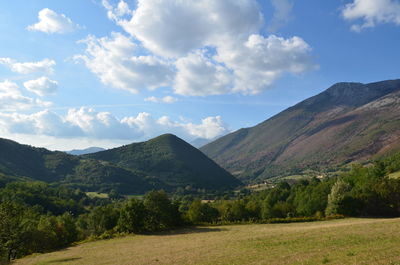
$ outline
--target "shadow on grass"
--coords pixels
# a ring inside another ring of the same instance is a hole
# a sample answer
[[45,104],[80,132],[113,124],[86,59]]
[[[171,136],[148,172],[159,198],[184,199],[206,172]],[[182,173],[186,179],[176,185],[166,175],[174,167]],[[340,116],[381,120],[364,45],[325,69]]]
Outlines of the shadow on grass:
[[46,261],[43,263],[41,264],[52,264],[63,263],[67,262],[76,261],[82,259],[81,257],[74,257],[70,258],[65,258],[50,260]]
[[201,227],[188,227],[186,228],[181,228],[173,230],[160,232],[149,234],[150,235],[166,236],[171,235],[191,234],[200,233],[217,232],[226,231],[226,229],[217,228]]

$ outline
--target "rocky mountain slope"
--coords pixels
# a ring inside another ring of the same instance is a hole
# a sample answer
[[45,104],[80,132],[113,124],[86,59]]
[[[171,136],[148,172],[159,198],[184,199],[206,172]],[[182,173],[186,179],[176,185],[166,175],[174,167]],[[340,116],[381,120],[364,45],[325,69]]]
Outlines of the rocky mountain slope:
[[385,154],[392,151],[400,149],[400,80],[390,80],[370,84],[352,83],[338,83],[319,94],[303,101],[292,107],[253,127],[241,129],[204,146],[201,150],[230,172],[245,180],[263,179],[275,176],[294,174],[310,169],[318,170],[337,166],[348,162],[365,160],[377,155]]

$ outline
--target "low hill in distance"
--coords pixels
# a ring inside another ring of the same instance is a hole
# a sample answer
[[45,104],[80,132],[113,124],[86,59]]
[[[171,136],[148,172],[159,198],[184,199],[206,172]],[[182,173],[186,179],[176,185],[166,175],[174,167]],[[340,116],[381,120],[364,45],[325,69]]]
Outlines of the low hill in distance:
[[243,180],[251,181],[258,180],[264,180],[271,177],[300,174],[306,170],[322,170],[336,167],[355,161],[364,161],[373,157],[383,155],[400,149],[400,80],[390,80],[370,84],[352,83],[338,83],[321,93],[303,101],[292,107],[253,127],[241,129],[204,146],[200,150],[213,159],[223,167]]
[[77,156],[57,151],[53,152],[42,148],[36,148],[5,139],[0,139],[0,178],[2,183],[20,178],[24,178],[77,188],[87,191],[109,192],[112,188],[124,194],[141,194],[154,189],[164,189],[168,191],[172,191],[179,187],[184,188],[188,186],[195,188],[218,190],[232,188],[242,184],[240,182],[197,149],[175,136],[171,135],[164,135],[146,142],[129,145],[114,149],[83,156]]
[[82,149],[76,149],[68,151],[65,152],[72,155],[83,155],[98,152],[106,150],[106,149],[98,147],[88,147],[90,148]]

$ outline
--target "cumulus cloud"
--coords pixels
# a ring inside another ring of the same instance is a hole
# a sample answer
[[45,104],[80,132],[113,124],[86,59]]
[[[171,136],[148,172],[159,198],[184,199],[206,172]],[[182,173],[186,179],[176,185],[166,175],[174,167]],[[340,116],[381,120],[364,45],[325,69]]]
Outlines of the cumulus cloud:
[[129,6],[125,1],[121,0],[115,8],[112,4],[110,4],[108,0],[102,0],[103,7],[104,6],[107,10],[108,11],[107,14],[108,18],[112,20],[116,20],[120,19],[126,15],[131,14],[132,12],[132,10],[130,10]]
[[147,49],[161,56],[174,57],[182,56],[195,49],[208,45],[215,45],[215,43],[223,41],[223,39],[232,37],[239,38],[258,31],[263,23],[263,18],[260,12],[257,1],[253,0],[238,1],[228,0],[215,1],[211,0],[185,1],[175,0],[139,0],[137,4],[137,9],[133,12],[131,19],[122,19],[114,12],[107,1],[102,1],[107,3],[106,8],[114,15],[108,16],[115,19],[118,24],[127,32],[142,42]]
[[0,83],[0,110],[7,111],[12,111],[29,109],[35,107],[48,107],[52,103],[43,101],[39,99],[36,99],[24,96],[21,92],[17,84],[7,80]]
[[28,90],[42,97],[48,95],[54,94],[57,91],[58,87],[58,82],[52,80],[47,77],[40,77],[40,78],[33,80],[31,80],[24,82],[24,87]]
[[193,53],[181,58],[176,61],[176,66],[178,70],[175,81],[174,89],[177,94],[185,95],[198,96],[215,95],[228,93],[231,91],[233,83],[233,75],[227,68],[208,58],[201,52]]
[[[131,10],[125,1],[120,1],[118,5],[113,5],[107,0],[102,1],[108,12],[108,17],[122,27],[135,40],[137,44],[120,34],[112,39],[124,39],[133,47],[123,58],[140,58],[131,57],[135,50],[143,52],[157,62],[150,77],[142,78],[129,76],[132,70],[121,66],[122,62],[115,63],[118,58],[113,59],[111,64],[101,62],[119,49],[106,44],[114,41],[107,38],[97,39],[97,45],[91,45],[94,49],[88,48],[87,53],[91,54],[91,60],[84,56],[86,63],[91,70],[99,75],[103,82],[114,87],[137,91],[139,87],[147,87],[151,89],[160,86],[171,86],[176,94],[191,96],[202,96],[232,93],[255,94],[272,87],[275,81],[285,73],[300,74],[317,68],[311,54],[312,48],[300,37],[283,38],[272,35],[266,36],[259,34],[266,23],[256,0],[201,0],[197,1],[175,0],[137,0],[136,10]],[[293,3],[289,0],[271,1],[276,11],[270,27],[276,29],[289,18]],[[101,61],[95,63],[96,67],[92,65],[97,57]],[[106,69],[99,71],[97,65]],[[103,56],[93,55],[98,52]],[[141,72],[135,69],[135,73]],[[150,84],[145,82],[151,80]]]
[[219,116],[214,116],[216,117],[208,117],[204,119],[202,119],[202,123],[198,124],[189,123],[185,125],[186,128],[190,134],[200,138],[211,139],[213,139],[217,137],[225,134],[228,133],[227,126],[222,120],[223,119]]
[[346,5],[345,6],[342,11],[342,15],[344,19],[352,21],[355,20],[360,20],[364,21],[360,24],[353,24],[350,28],[354,31],[359,32],[366,28],[374,27],[378,24],[389,23],[393,23],[400,26],[400,2],[396,0],[354,0],[353,2]]
[[234,92],[239,92],[245,94],[254,94],[269,88],[283,73],[287,72],[295,74],[299,74],[317,68],[310,55],[311,48],[304,40],[299,37],[294,37],[287,39],[273,35],[265,37],[253,33],[244,43],[226,43],[218,48],[218,53],[215,57],[216,60],[225,64],[228,68],[233,70],[235,77],[235,84],[232,90]]
[[6,66],[10,68],[11,71],[22,74],[29,74],[38,72],[50,74],[54,72],[54,68],[53,68],[56,64],[57,63],[53,60],[47,59],[47,58],[37,62],[24,62],[22,63],[10,58],[0,58],[0,64],[6,65]]
[[271,3],[275,9],[272,20],[268,26],[268,30],[271,32],[275,32],[279,29],[285,25],[292,19],[292,15],[291,13],[293,8],[293,4],[291,1],[287,0],[271,0]]
[[64,118],[55,113],[48,110],[44,110],[39,112],[31,114],[9,113],[11,114],[4,113],[0,113],[0,124],[2,124],[2,128],[5,129],[4,133],[21,134],[41,135],[54,136],[67,136],[71,137],[83,135],[80,128],[72,124],[67,122]]
[[63,14],[59,14],[52,10],[48,8],[44,8],[39,12],[38,17],[39,21],[35,24],[28,26],[27,29],[33,31],[37,31],[44,32],[49,34],[56,33],[69,33],[80,27],[69,18]]
[[5,113],[0,113],[0,122],[2,133],[14,134],[26,134],[51,136],[68,138],[85,137],[92,139],[108,139],[134,141],[145,140],[159,135],[163,133],[173,133],[187,140],[192,140],[199,137],[203,138],[212,139],[228,132],[227,126],[222,120],[220,116],[204,118],[200,123],[173,121],[167,116],[155,118],[149,113],[143,112],[135,116],[125,117],[120,119],[107,112],[98,112],[90,108],[81,108],[79,109],[70,109],[65,116],[61,116],[51,111],[46,110],[31,114]]
[[173,76],[173,72],[169,63],[151,55],[145,56],[135,56],[135,52],[138,47],[127,37],[119,33],[112,33],[111,38],[105,37],[101,38],[97,38],[93,36],[89,36],[86,40],[82,41],[86,46],[86,54],[74,56],[77,60],[81,59],[92,72],[99,77],[102,83],[121,89],[127,90],[133,93],[137,93],[141,89],[148,89],[152,90],[160,87],[169,85]]
[[160,98],[152,96],[150,97],[145,98],[145,101],[149,102],[158,103],[167,103],[169,104],[177,102],[179,100],[176,98],[171,96],[167,96]]

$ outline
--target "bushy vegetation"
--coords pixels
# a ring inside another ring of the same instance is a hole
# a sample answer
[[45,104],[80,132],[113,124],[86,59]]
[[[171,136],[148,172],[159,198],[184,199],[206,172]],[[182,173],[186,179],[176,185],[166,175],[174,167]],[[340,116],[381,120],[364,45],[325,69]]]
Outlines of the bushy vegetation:
[[[45,183],[39,182],[13,182],[0,189],[0,260],[11,260],[31,253],[52,251],[64,247],[81,240],[112,237],[121,233],[140,233],[160,231],[183,225],[183,219],[178,204],[170,201],[167,194],[163,191],[152,191],[145,195],[143,200],[131,199],[127,201],[95,198],[90,198],[83,192],[66,188],[52,187]],[[108,196],[115,199],[119,196]]]
[[188,200],[174,200],[165,191],[151,191],[141,198],[122,199],[115,191],[109,194],[108,198],[91,198],[78,189],[71,189],[63,187],[53,187],[41,182],[10,182],[0,189],[0,255],[5,261],[36,252],[47,252],[67,246],[75,242],[84,240],[110,238],[120,234],[137,233],[151,233],[191,224],[225,224],[243,222],[266,223],[289,222],[303,222],[334,218],[340,216],[351,216],[388,217],[400,216],[400,179],[392,179],[387,176],[400,170],[400,153],[367,166],[356,165],[349,171],[336,178],[301,180],[292,185],[283,182],[268,190],[246,194],[242,192],[234,198],[226,198],[204,202],[195,198]]

